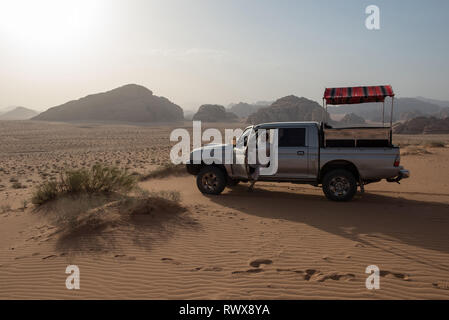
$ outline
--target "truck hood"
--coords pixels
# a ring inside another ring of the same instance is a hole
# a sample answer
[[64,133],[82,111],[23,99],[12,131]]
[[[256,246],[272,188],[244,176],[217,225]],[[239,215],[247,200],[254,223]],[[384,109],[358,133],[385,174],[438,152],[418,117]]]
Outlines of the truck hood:
[[194,159],[214,159],[214,163],[224,163],[224,158],[226,153],[232,153],[233,148],[234,148],[233,144],[219,144],[211,143],[213,144],[208,144],[200,148],[197,148],[192,151],[190,155],[190,163]]
[[224,144],[212,143],[204,146],[203,147],[194,149],[193,152],[197,150],[202,150],[219,149],[233,149],[233,145],[231,144]]

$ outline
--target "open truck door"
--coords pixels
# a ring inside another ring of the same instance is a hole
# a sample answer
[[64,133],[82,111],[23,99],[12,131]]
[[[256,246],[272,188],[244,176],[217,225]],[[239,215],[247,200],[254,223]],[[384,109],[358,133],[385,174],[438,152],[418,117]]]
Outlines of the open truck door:
[[248,142],[251,134],[253,134],[253,127],[248,127],[237,140],[235,145],[233,149],[234,162],[232,166],[233,178],[249,179],[249,173],[248,160],[247,162],[248,156]]

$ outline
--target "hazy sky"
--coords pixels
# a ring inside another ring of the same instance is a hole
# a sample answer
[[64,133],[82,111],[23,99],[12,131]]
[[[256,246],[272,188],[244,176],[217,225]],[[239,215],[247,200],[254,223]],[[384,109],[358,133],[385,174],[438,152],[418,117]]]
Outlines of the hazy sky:
[[[209,103],[227,104],[242,101],[272,100],[290,94],[307,97],[320,101],[325,87],[364,84],[391,84],[399,96],[421,96],[449,100],[449,19],[449,0],[415,1],[348,0],[342,1],[226,0],[27,0],[0,0],[0,109],[14,104],[41,110],[93,93],[105,91],[129,83],[136,83],[146,86],[156,94],[165,96],[185,109],[196,109],[200,104]],[[372,4],[380,7],[380,31],[371,31],[365,28],[365,8]]]

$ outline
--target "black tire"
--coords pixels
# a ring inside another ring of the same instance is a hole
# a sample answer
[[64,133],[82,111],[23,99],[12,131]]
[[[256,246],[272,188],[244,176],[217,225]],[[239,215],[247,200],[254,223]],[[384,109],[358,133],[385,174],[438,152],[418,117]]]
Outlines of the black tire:
[[204,194],[218,195],[223,191],[227,184],[227,178],[224,172],[220,169],[216,167],[212,166],[207,166],[200,170],[199,174],[197,176],[197,186],[200,191]]
[[357,182],[353,174],[347,170],[341,169],[336,169],[329,172],[325,175],[322,183],[323,191],[327,198],[333,201],[349,201],[353,198],[357,191]]
[[227,187],[232,187],[237,186],[240,182],[240,180],[229,178],[228,177],[227,183]]

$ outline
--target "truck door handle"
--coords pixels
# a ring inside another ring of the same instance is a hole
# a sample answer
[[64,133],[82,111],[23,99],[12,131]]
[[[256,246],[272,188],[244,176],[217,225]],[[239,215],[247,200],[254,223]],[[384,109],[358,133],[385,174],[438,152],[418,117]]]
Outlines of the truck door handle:
[[304,151],[297,151],[297,155],[299,156],[303,156],[304,155]]

